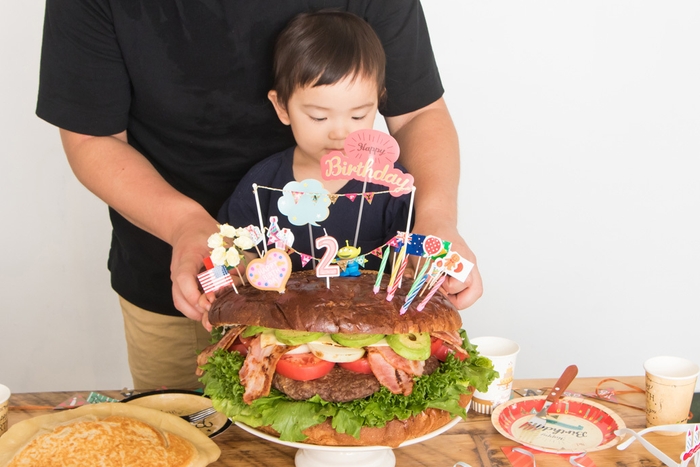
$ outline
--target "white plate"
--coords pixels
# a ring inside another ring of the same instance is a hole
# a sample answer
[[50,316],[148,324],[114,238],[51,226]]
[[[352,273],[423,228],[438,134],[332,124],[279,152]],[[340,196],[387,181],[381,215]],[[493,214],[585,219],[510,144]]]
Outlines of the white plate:
[[[327,446],[285,441],[239,422],[234,422],[238,427],[256,436],[274,443],[298,449],[295,458],[295,467],[326,467],[330,465],[337,467],[394,467],[396,463],[392,448],[387,446]],[[428,440],[443,433],[459,423],[462,417],[455,417],[445,425],[420,437],[408,440],[400,444],[399,447],[404,447]],[[468,412],[469,404],[466,409]]]
[[[240,422],[233,422],[240,428],[254,435],[269,441],[279,444],[299,449],[305,449],[336,452],[339,451],[371,451],[391,449],[389,446],[328,446],[286,441],[281,440],[276,437],[260,431]],[[458,423],[462,418],[456,417],[450,421],[450,422],[434,431],[419,437],[408,440],[400,444],[399,447],[403,447],[422,442],[439,435],[448,430]]]

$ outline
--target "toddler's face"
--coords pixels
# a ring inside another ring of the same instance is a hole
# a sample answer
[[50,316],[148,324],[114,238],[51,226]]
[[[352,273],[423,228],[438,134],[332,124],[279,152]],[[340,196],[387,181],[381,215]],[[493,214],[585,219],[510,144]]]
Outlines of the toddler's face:
[[353,80],[349,78],[334,84],[314,87],[298,88],[293,92],[285,110],[276,105],[278,114],[283,123],[290,124],[299,150],[305,156],[320,161],[321,157],[333,150],[343,150],[344,141],[347,135],[354,131],[362,129],[372,129],[378,106],[378,91],[375,81],[360,76]]

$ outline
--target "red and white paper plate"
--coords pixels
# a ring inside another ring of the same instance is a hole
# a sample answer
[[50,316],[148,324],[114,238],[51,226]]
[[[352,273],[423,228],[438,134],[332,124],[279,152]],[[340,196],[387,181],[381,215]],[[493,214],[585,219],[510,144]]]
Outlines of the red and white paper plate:
[[621,439],[614,434],[615,430],[625,427],[624,421],[614,412],[607,407],[585,399],[564,397],[549,407],[546,427],[539,429],[532,429],[528,422],[543,406],[547,396],[535,396],[514,399],[497,407],[492,414],[492,424],[503,436],[539,451],[563,454],[589,452],[606,449],[617,444]]

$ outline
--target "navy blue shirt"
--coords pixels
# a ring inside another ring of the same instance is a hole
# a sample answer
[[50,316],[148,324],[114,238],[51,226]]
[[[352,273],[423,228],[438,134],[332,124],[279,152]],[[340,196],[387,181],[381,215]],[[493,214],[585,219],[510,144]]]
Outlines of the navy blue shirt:
[[[397,197],[385,192],[389,189],[379,184],[367,183],[365,193],[375,193],[370,204],[363,196],[363,182],[356,180],[350,180],[335,194],[340,195],[335,203],[330,204],[328,217],[311,228],[314,239],[327,234],[335,238],[341,248],[346,245],[346,241],[353,246],[361,202],[363,204],[357,245],[367,260],[366,269],[379,269],[380,259],[369,252],[383,245],[400,231],[406,231],[410,193]],[[250,225],[259,226],[259,219],[252,184],[281,190],[289,182],[295,180],[292,167],[294,146],[264,160],[252,168],[241,181],[233,193],[219,211],[218,221],[238,228]],[[292,249],[320,259],[325,250],[312,254],[309,230],[309,224],[298,226],[291,223],[285,214],[279,211],[278,200],[284,195],[280,191],[258,188],[258,193],[264,227],[269,227],[269,216],[277,216],[279,228],[290,228],[295,238]],[[291,254],[292,264],[295,271],[303,269],[299,255]],[[360,194],[352,201],[344,194]],[[309,262],[304,269],[311,269],[314,262]],[[404,171],[400,165],[394,165],[398,169]]]

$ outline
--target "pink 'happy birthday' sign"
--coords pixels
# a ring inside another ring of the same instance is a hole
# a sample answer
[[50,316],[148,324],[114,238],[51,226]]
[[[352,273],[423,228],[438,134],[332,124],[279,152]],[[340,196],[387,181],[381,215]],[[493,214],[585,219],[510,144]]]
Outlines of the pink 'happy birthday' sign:
[[395,168],[394,164],[399,158],[399,145],[393,137],[381,131],[370,129],[354,131],[346,138],[344,146],[345,155],[339,151],[332,151],[321,158],[322,175],[325,180],[332,180],[341,179],[348,180],[352,179],[374,183],[388,187],[393,196],[400,196],[409,192],[412,188],[414,179],[410,174],[406,174]]

